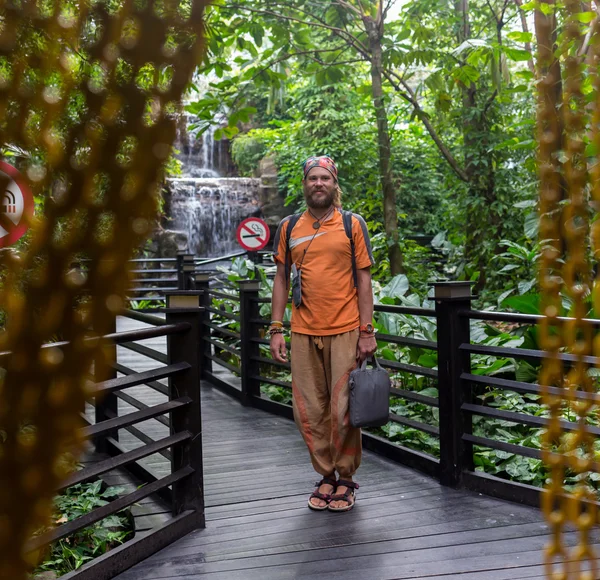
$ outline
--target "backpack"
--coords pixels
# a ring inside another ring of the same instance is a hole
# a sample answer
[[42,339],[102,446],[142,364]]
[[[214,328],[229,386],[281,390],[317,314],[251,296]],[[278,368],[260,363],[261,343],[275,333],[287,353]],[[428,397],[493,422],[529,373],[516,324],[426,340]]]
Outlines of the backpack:
[[[352,268],[354,287],[357,287],[357,276],[355,250],[355,246],[352,234],[352,212],[345,210],[341,210],[344,228],[346,235],[349,239],[351,248]],[[286,233],[286,259],[285,264],[286,280],[289,281],[291,265],[290,240],[292,231],[302,214],[303,213],[296,213],[290,217]]]

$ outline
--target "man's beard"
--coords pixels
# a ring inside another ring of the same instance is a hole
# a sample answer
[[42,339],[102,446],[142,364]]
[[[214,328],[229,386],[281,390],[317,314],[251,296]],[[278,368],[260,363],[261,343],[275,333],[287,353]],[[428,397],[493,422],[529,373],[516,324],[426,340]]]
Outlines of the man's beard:
[[333,203],[334,197],[334,191],[329,193],[325,190],[321,190],[326,194],[322,197],[315,199],[305,188],[304,194],[305,200],[308,207],[315,209],[319,209],[326,208],[330,207]]

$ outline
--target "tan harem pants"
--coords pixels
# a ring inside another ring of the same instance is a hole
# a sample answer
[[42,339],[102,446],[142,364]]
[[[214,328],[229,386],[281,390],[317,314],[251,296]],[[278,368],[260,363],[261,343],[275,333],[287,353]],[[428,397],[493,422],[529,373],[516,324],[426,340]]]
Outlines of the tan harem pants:
[[336,470],[341,478],[351,478],[360,465],[362,452],[360,429],[351,427],[349,421],[349,397],[348,380],[350,371],[356,367],[356,352],[359,330],[352,331],[338,335],[319,337],[296,333],[291,334],[291,353],[293,408],[295,421],[308,448],[314,469],[322,476],[332,476]]

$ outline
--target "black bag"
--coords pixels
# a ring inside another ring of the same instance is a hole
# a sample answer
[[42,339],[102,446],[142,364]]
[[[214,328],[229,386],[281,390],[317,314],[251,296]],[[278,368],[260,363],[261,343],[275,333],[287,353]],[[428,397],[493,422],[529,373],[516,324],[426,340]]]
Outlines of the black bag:
[[377,427],[385,425],[389,419],[389,400],[391,384],[388,372],[381,367],[377,359],[373,356],[373,368],[367,369],[367,359],[364,360],[361,366],[350,373],[349,382],[350,395],[349,402],[350,422],[353,427]]

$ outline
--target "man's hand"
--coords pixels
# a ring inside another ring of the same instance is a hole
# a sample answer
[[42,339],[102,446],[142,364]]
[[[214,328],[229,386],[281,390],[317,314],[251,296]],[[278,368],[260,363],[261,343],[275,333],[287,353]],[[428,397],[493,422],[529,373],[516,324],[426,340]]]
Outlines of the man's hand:
[[377,342],[375,336],[371,335],[372,336],[360,336],[358,340],[356,357],[359,365],[366,359],[371,356],[376,352],[377,348]]
[[270,343],[270,350],[272,358],[276,361],[281,362],[287,362],[287,350],[284,335],[281,333],[276,333],[271,336]]

